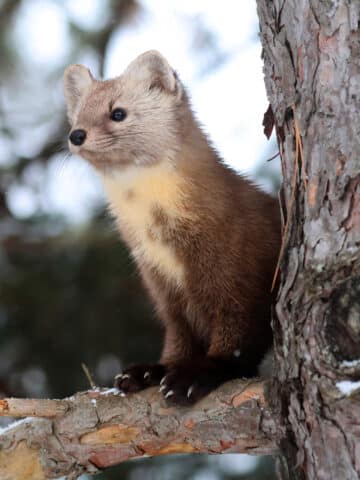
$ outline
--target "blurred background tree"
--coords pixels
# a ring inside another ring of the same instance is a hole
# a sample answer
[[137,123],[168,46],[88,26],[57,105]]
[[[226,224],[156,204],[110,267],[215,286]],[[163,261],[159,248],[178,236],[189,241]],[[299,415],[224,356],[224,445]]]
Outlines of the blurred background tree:
[[[107,214],[101,188],[94,172],[82,160],[67,155],[66,139],[68,130],[61,88],[62,71],[70,63],[86,63],[96,76],[118,75],[129,61],[146,49],[155,48],[161,50],[178,71],[192,94],[195,108],[218,149],[234,167],[251,173],[268,190],[275,192],[279,181],[278,162],[265,163],[275,152],[274,144],[266,145],[261,126],[262,115],[267,106],[262,79],[255,4],[238,6],[241,2],[230,0],[225,3],[198,1],[100,0],[63,1],[47,0],[0,0],[0,373],[0,395],[62,397],[89,386],[80,366],[85,361],[99,385],[108,386],[123,364],[138,360],[151,361],[158,357],[162,334],[132,263]],[[178,457],[127,462],[104,474],[101,478],[226,480],[239,479],[275,479],[272,459],[255,459],[244,456],[228,456],[213,458],[198,456]]]

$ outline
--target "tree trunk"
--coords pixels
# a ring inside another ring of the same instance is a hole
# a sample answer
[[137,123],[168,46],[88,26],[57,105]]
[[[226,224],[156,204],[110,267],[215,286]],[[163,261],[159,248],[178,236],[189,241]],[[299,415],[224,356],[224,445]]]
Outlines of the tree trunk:
[[299,479],[350,480],[359,478],[360,464],[360,263],[359,255],[360,235],[360,49],[359,21],[360,5],[359,0],[257,0],[263,55],[266,88],[271,107],[265,119],[267,131],[274,120],[279,146],[283,176],[281,199],[284,222],[284,247],[280,263],[280,285],[273,325],[275,337],[275,356],[277,376],[271,390],[274,406],[281,414],[286,437],[282,442],[281,476],[292,480]]

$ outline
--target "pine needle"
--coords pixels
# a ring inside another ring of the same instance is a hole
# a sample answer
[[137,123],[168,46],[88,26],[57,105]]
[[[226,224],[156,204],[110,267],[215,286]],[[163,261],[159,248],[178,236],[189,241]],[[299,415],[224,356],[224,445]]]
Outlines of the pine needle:
[[87,379],[89,383],[91,388],[94,389],[96,388],[96,385],[92,377],[88,368],[85,363],[81,363],[81,366]]
[[304,163],[302,144],[300,133],[296,117],[295,105],[292,105],[293,115],[294,120],[295,140],[296,151],[295,152],[295,161],[294,172],[292,181],[291,194],[285,227],[284,228],[282,236],[282,241],[280,250],[272,282],[271,288],[271,292],[273,291],[275,286],[278,275],[281,262],[283,258],[284,253],[288,238],[289,226],[294,204],[299,164],[299,159],[301,162],[302,174],[305,190],[307,186],[307,180]]

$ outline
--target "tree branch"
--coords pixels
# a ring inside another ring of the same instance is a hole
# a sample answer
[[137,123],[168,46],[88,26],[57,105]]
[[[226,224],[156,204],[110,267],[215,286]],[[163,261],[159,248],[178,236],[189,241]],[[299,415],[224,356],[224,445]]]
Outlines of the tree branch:
[[7,399],[0,399],[0,416],[10,416],[15,418],[28,416],[37,417],[51,418],[65,414],[69,407],[69,403],[65,400],[35,399],[5,398]]
[[36,400],[2,399],[0,405],[0,415],[33,415],[46,418],[27,418],[0,431],[0,478],[6,480],[56,478],[64,474],[74,478],[84,473],[96,473],[100,469],[117,464],[131,458],[178,453],[229,453],[276,454],[281,435],[275,419],[266,405],[264,397],[264,381],[238,381],[227,383],[191,408],[169,407],[156,389],[152,388],[123,398],[109,389],[96,389],[79,393],[64,400]]

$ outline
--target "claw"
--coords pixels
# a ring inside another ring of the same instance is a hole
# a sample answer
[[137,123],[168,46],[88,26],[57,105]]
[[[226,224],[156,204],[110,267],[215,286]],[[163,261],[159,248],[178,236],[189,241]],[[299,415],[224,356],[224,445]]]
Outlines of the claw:
[[164,397],[167,399],[168,398],[174,395],[174,394],[173,390],[169,390],[165,395]]
[[191,385],[188,390],[187,393],[187,398],[190,398],[191,394],[192,395],[194,387],[195,386]]
[[164,391],[167,387],[164,383],[159,389],[159,391],[160,393]]
[[115,376],[115,379],[118,380],[122,380],[130,378],[130,375],[128,374],[119,374]]
[[146,379],[150,377],[150,373],[148,370],[146,373],[145,371],[143,378]]
[[166,375],[161,379],[160,384],[161,387],[165,382],[166,380]]

